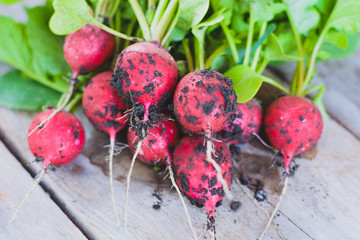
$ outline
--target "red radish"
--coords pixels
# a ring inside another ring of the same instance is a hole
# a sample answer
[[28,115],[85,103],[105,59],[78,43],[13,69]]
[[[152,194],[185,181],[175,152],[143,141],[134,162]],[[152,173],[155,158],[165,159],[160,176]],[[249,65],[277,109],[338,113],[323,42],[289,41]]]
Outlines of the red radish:
[[236,101],[236,96],[232,86],[232,82],[230,78],[226,78],[221,74],[215,71],[207,69],[202,70],[196,70],[184,76],[177,85],[174,95],[174,111],[180,123],[188,130],[193,133],[204,134],[210,138],[212,132],[219,132],[233,116],[235,111]]
[[36,129],[47,122],[60,111],[63,110],[70,99],[76,84],[77,84],[77,76],[80,74],[85,74],[97,69],[109,60],[113,54],[116,43],[114,36],[102,30],[96,26],[88,24],[81,28],[81,29],[70,34],[65,37],[63,48],[64,55],[66,60],[73,71],[70,85],[61,104],[53,114],[43,121],[31,131],[30,131],[28,136],[32,135]]
[[[203,136],[199,135],[195,135],[191,136],[187,136],[182,139],[174,151],[174,158],[173,165],[177,183],[180,188],[194,205],[201,207],[201,206],[205,206],[208,213],[208,228],[215,236],[215,207],[218,206],[225,195],[224,186],[219,180],[218,172],[213,164],[207,161],[207,149],[203,144]],[[231,184],[233,172],[232,168],[230,152],[226,144],[219,141],[214,141],[214,151],[212,155],[218,165],[220,166],[223,176],[229,187]]]
[[[112,85],[117,91],[125,103],[129,108],[133,108],[134,116],[141,112],[139,117],[143,120],[143,124],[148,123],[149,117],[149,113],[163,106],[170,99],[178,78],[178,69],[174,59],[165,49],[158,46],[153,43],[147,42],[143,42],[139,43],[133,44],[123,50],[117,60],[113,77]],[[132,126],[138,124],[138,122],[132,122]],[[147,127],[145,127],[145,133],[146,131]]]
[[294,156],[308,150],[316,144],[321,135],[323,128],[323,121],[321,113],[315,104],[307,98],[296,96],[285,96],[276,100],[267,108],[264,119],[264,125],[266,134],[272,146],[281,152],[283,156],[283,164],[287,173],[289,173],[289,165]]
[[[170,149],[174,148],[179,136],[179,130],[175,121],[170,119],[170,117],[164,115],[164,120],[159,120],[159,124],[156,126],[154,126],[148,130],[148,136],[144,140],[137,158],[139,160],[145,164],[153,166],[158,166],[162,165],[166,162],[170,164],[169,160],[171,159]],[[129,147],[133,154],[135,153],[139,138],[136,134],[136,130],[129,130],[127,135],[128,143]]]
[[207,139],[207,160],[213,164],[218,172],[219,176],[219,181],[221,181],[225,188],[226,195],[230,198],[232,197],[226,182],[222,177],[221,170],[215,161],[211,158],[212,136],[212,132],[217,132],[224,128],[227,122],[233,119],[236,108],[236,95],[232,86],[232,80],[215,71],[207,69],[194,71],[184,76],[177,85],[174,95],[174,108],[175,114],[180,123],[189,131],[193,133],[204,134]]
[[235,119],[227,124],[223,129],[222,132],[223,139],[229,144],[245,143],[249,141],[254,137],[253,133],[258,133],[262,122],[262,116],[263,112],[261,107],[257,100],[253,99],[248,102],[236,105]]
[[[59,111],[53,118],[51,122],[48,122],[47,126],[42,126],[35,131],[28,139],[28,144],[30,150],[36,158],[37,161],[43,161],[43,167],[40,173],[35,178],[34,183],[29,192],[15,211],[12,218],[8,221],[10,222],[15,219],[15,217],[18,211],[45,174],[47,168],[51,165],[58,167],[71,163],[82,151],[85,141],[85,134],[84,129],[80,121],[73,115],[63,111]],[[37,115],[32,122],[29,128],[29,132],[41,123],[45,119],[49,117],[55,110],[51,109],[43,112]]]
[[106,61],[110,59],[114,52],[116,43],[115,41],[115,37],[96,26],[88,24],[83,27],[79,30],[72,33],[66,36],[63,47],[64,55],[66,60],[72,69],[74,78],[79,74],[85,74],[95,70],[102,66]]
[[128,118],[124,113],[126,107],[117,93],[114,88],[109,85],[111,81],[112,75],[112,71],[110,71],[100,73],[93,77],[86,87],[83,96],[83,106],[85,115],[96,129],[106,133],[110,136],[109,163],[109,174],[113,205],[114,211],[118,225],[120,225],[116,208],[113,185],[113,158],[115,145],[116,133],[126,126]]

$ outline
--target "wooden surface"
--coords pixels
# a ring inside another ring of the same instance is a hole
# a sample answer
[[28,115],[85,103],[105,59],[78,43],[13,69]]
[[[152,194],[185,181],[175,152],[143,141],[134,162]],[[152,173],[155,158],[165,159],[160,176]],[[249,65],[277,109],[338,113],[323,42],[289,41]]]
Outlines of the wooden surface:
[[[41,163],[28,164],[34,159],[27,147],[26,135],[28,126],[36,113],[9,110],[0,107],[0,138],[6,145],[7,149],[0,142],[0,239],[124,239],[123,217],[125,204],[125,186],[124,177],[130,162],[129,152],[125,151],[115,158],[115,195],[122,225],[119,229],[116,224],[112,209],[106,163],[104,158],[107,154],[108,137],[95,132],[80,110],[77,114],[85,125],[87,136],[87,143],[83,154],[70,165],[48,172],[41,184],[25,204],[12,224],[5,229],[5,223],[32,183],[30,175],[34,176],[41,168]],[[331,115],[325,125],[324,133],[315,149],[295,161],[299,166],[294,177],[290,179],[290,185],[274,221],[286,239],[359,239],[360,231],[360,213],[358,209],[360,205],[360,164],[359,117],[360,99],[357,95],[359,91],[360,50],[356,55],[349,59],[318,65],[318,74],[313,82],[326,81],[327,89],[325,103]],[[130,192],[129,225],[129,239],[192,239],[180,201],[170,186],[168,179],[163,182],[164,174],[157,174],[151,169],[137,163],[133,175]],[[224,198],[223,205],[217,208],[216,222],[218,240],[247,239],[251,240],[259,237],[267,221],[265,214],[255,206],[239,187],[234,183],[231,190],[236,200],[242,203],[237,212],[230,209],[230,200]],[[282,167],[270,167],[272,153],[255,140],[248,144],[241,146],[242,155],[238,157],[235,166],[237,174],[241,171],[254,180],[258,179],[265,183],[265,189],[268,193],[268,202],[259,203],[270,214],[278,199],[280,189]],[[206,221],[206,210],[193,207],[186,201],[197,235],[202,236]],[[265,239],[279,239],[278,234],[271,225]],[[0,63],[0,74],[10,69]],[[288,77],[287,68],[282,68],[285,78]],[[155,191],[160,193],[161,201],[154,195]],[[157,211],[152,206],[157,204],[161,206]],[[342,106],[341,102],[349,103]],[[44,191],[50,194],[51,198]]]
[[0,154],[1,158],[0,163],[0,239],[77,239],[87,239],[56,204],[50,199],[49,195],[45,193],[43,189],[39,186],[34,190],[31,196],[20,211],[15,221],[7,225],[6,224],[13,214],[15,209],[22,200],[32,183],[32,179],[29,174],[6,148],[0,140]]

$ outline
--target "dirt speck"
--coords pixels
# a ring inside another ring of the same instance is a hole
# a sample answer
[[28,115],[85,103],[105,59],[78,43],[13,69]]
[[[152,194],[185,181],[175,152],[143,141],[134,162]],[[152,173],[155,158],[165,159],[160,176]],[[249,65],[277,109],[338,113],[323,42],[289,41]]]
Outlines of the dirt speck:
[[231,210],[236,211],[242,206],[242,203],[239,201],[232,201],[230,205]]
[[71,169],[71,172],[75,174],[79,174],[83,172],[83,167],[79,165],[73,165]]

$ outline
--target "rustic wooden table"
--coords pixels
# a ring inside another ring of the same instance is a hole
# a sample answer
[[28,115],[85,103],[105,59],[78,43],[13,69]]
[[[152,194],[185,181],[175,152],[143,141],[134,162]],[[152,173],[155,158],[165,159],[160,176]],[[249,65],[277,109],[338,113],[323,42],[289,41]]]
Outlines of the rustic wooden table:
[[[28,150],[26,136],[28,126],[36,113],[10,110],[0,107],[0,239],[124,239],[124,229],[117,227],[112,208],[105,158],[108,150],[103,146],[108,144],[107,136],[97,133],[79,110],[77,114],[86,126],[87,142],[84,153],[68,166],[49,171],[19,212],[17,217],[9,226],[6,223],[32,183],[32,179],[41,168],[41,163],[30,163],[34,158]],[[326,122],[323,134],[315,149],[295,161],[299,166],[294,177],[290,178],[288,190],[274,221],[285,239],[360,239],[360,187],[360,97],[360,49],[352,58],[318,65],[318,73],[314,81],[327,83],[325,103],[330,115]],[[168,181],[150,169],[137,163],[133,175],[130,194],[129,217],[129,239],[192,239],[180,201]],[[217,210],[216,218],[218,239],[257,239],[266,225],[267,217],[246,195],[235,182],[230,188],[236,200],[241,202],[241,206],[236,212],[230,209],[230,200],[224,199],[223,204]],[[258,203],[270,214],[278,200],[281,189],[281,167],[270,167],[271,152],[254,140],[248,144],[241,146],[242,154],[237,160],[237,167],[253,179],[261,179],[265,184],[265,189],[268,193],[268,200]],[[115,158],[115,191],[122,227],[125,202],[125,185],[124,176],[130,164],[130,155],[127,150]],[[206,217],[205,209],[199,209],[186,202],[197,234],[201,236],[204,232]],[[288,77],[288,67],[282,67],[270,73],[284,79]],[[264,239],[280,239],[278,232],[271,225]],[[0,63],[0,75],[9,70],[8,66]],[[160,205],[159,209],[152,208],[156,204]],[[246,188],[247,192],[252,193],[250,189]]]

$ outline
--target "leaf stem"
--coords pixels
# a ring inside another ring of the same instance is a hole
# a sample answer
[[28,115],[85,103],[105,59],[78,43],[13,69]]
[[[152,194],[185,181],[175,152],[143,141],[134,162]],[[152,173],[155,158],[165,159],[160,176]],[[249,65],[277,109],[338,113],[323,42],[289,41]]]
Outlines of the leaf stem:
[[283,91],[284,93],[289,94],[290,94],[289,90],[288,90],[285,88],[278,82],[268,77],[264,76],[263,77],[263,82],[265,82]]
[[186,38],[182,40],[183,48],[184,46],[185,55],[187,62],[187,64],[189,72],[193,71],[194,69],[194,64],[191,52],[189,45],[189,40],[190,39]]
[[165,8],[168,1],[169,0],[160,0],[157,8],[155,12],[155,14],[152,22],[150,27],[150,31],[152,34],[154,33],[160,19],[163,13]]
[[165,45],[167,41],[174,29],[177,23],[178,19],[180,15],[180,10],[178,10],[176,15],[171,24],[167,32],[162,40],[161,45],[161,46],[165,46]]
[[219,47],[214,51],[213,52],[207,59],[205,62],[205,63],[204,67],[206,68],[210,68],[211,65],[215,58],[221,54],[228,46],[227,42],[226,44],[224,44]]
[[264,56],[262,63],[258,66],[257,65],[257,70],[255,71],[259,74],[263,74],[262,73],[265,69],[267,65],[269,62],[269,60]]
[[166,9],[157,26],[156,27],[152,40],[159,41],[157,42],[161,42],[163,36],[166,30],[169,23],[170,23],[175,11],[177,7],[178,0],[170,0],[170,1]]
[[151,40],[151,36],[150,29],[145,16],[137,0],[129,0],[129,2],[132,8],[139,23],[143,36],[146,41],[150,41]]
[[143,39],[129,36],[114,30],[112,28],[108,27],[105,25],[97,21],[94,21],[90,23],[99,27],[103,30],[114,35],[115,36],[128,40],[133,41],[139,42],[143,42],[145,40]]
[[315,63],[317,55],[328,29],[327,24],[324,29],[322,31],[313,50],[309,61],[308,64],[307,70],[304,82],[303,83],[298,92],[299,95],[304,96],[306,87],[310,84],[311,77],[312,77],[315,65]]
[[[258,61],[259,59],[262,46],[261,44],[256,50],[254,56],[253,61],[252,59],[251,69],[255,71],[257,66]],[[260,39],[264,34],[266,30],[267,24],[267,22],[263,22],[265,23],[262,23],[258,39]]]
[[245,54],[244,58],[243,65],[248,66],[250,57],[252,41],[253,40],[254,26],[254,20],[253,16],[254,14],[253,9],[253,5],[252,0],[249,0],[249,5],[250,9],[249,14],[249,31],[247,37],[246,47]]
[[236,45],[229,29],[223,20],[220,24],[224,32],[226,38],[230,47],[235,64],[239,62],[239,56],[238,54]]
[[294,77],[293,77],[292,81],[296,81],[295,82],[291,90],[292,95],[293,94],[297,94],[298,93],[298,89],[303,85],[304,75],[303,49],[301,41],[300,36],[297,30],[293,19],[291,14],[288,9],[287,7],[286,9],[286,13],[288,17],[295,40],[298,55],[303,59],[298,61],[297,69],[294,73]]

